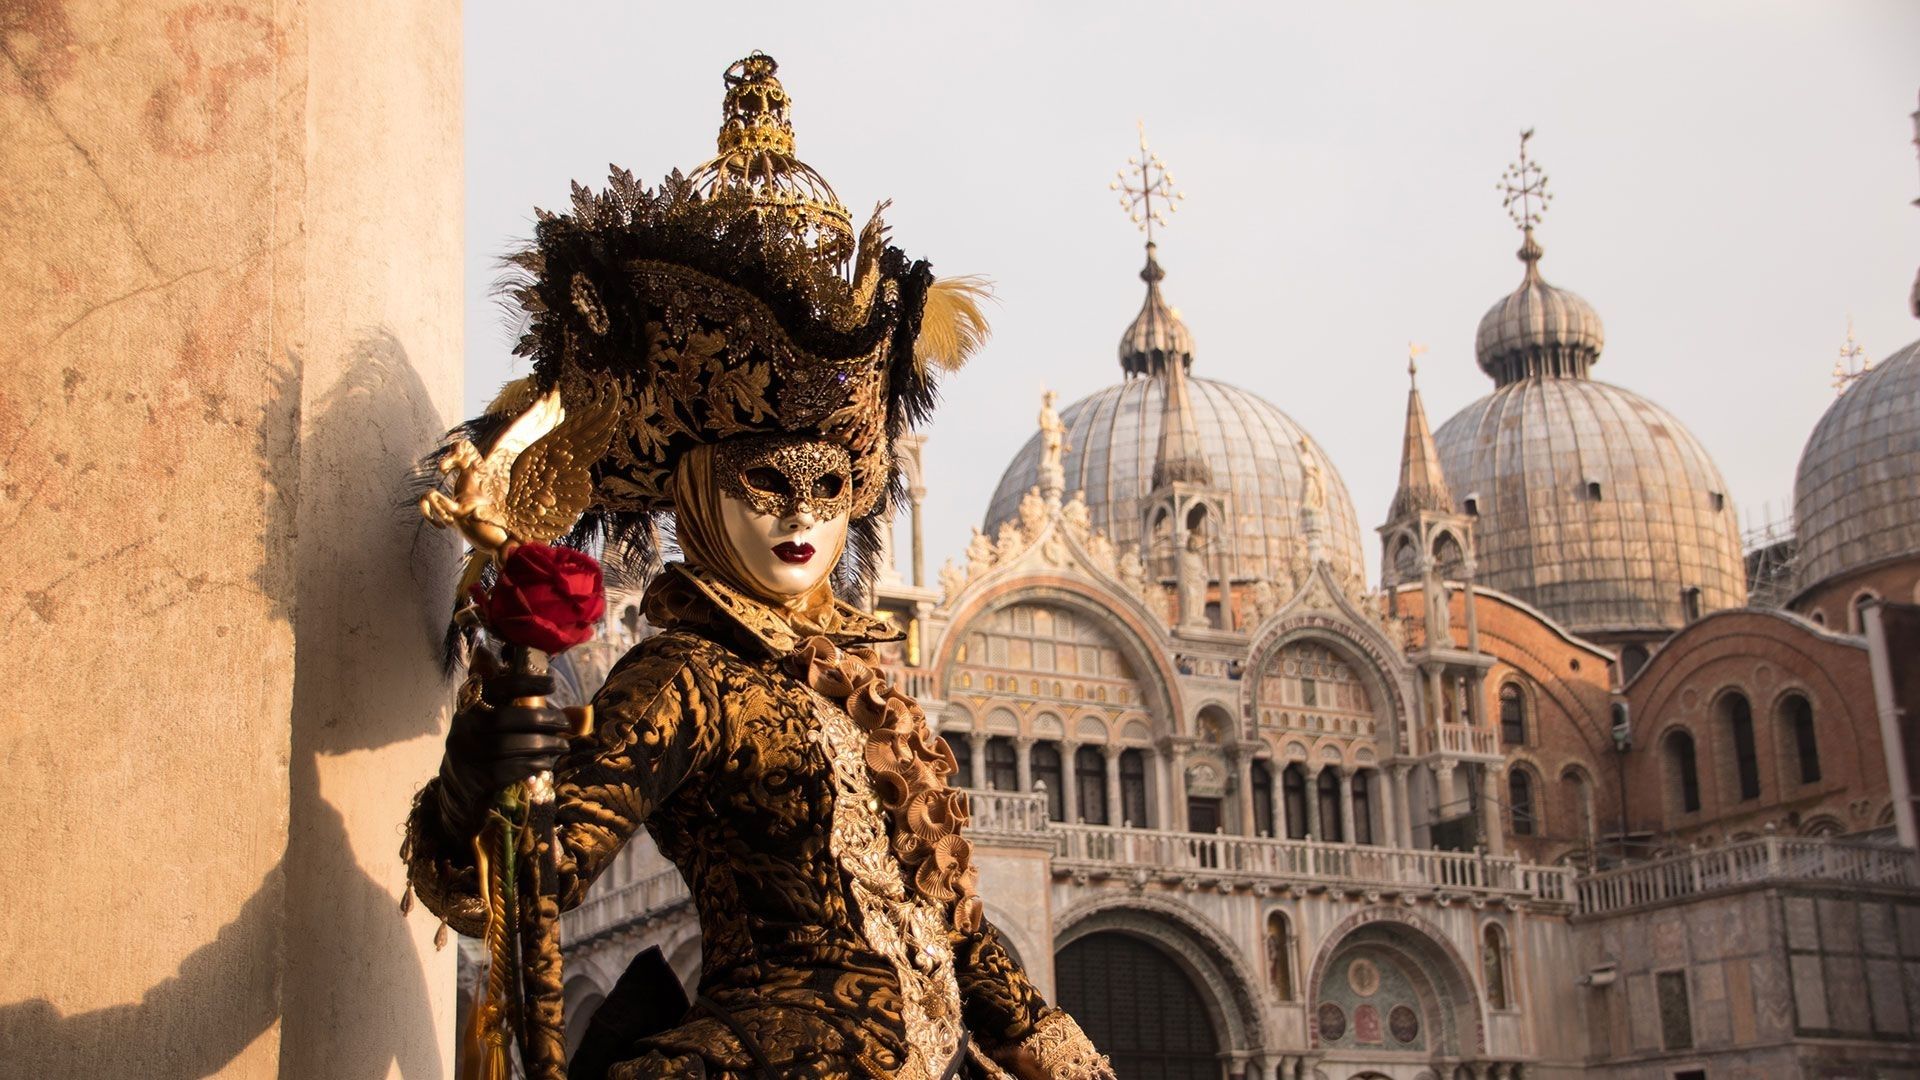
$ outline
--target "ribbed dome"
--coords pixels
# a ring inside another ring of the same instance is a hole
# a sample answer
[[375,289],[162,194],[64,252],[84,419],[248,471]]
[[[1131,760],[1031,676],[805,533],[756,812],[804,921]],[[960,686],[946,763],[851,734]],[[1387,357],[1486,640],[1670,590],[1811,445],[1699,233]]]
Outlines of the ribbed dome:
[[[1307,542],[1301,524],[1302,475],[1299,442],[1305,438],[1321,466],[1327,503],[1325,557],[1339,571],[1361,576],[1363,565],[1357,520],[1347,489],[1319,449],[1299,426],[1272,404],[1240,387],[1192,376],[1187,381],[1195,427],[1211,469],[1211,483],[1230,494],[1234,528],[1225,540],[1233,579],[1299,580],[1307,567]],[[1162,412],[1162,378],[1134,378],[1099,391],[1062,411],[1068,449],[1063,458],[1066,493],[1083,490],[1094,522],[1118,544],[1139,542],[1141,500],[1150,491]],[[1040,437],[1036,434],[1014,458],[997,487],[984,522],[989,533],[1016,517],[1020,497],[1039,482]]]
[[1475,517],[1477,580],[1535,605],[1559,623],[1579,632],[1654,630],[1685,624],[1684,591],[1698,587],[1702,612],[1745,604],[1746,582],[1735,514],[1723,480],[1709,455],[1680,422],[1656,404],[1620,387],[1578,378],[1532,378],[1508,384],[1462,410],[1441,427],[1435,438],[1452,495]]
[[1539,271],[1540,249],[1529,230],[1519,255],[1527,269],[1520,287],[1493,305],[1481,319],[1476,338],[1478,365],[1501,386],[1531,375],[1583,376],[1604,347],[1604,328],[1595,308],[1575,293],[1546,283]]
[[1920,341],[1899,351],[1859,379],[1832,404],[1815,427],[1802,452],[1795,482],[1795,518],[1799,552],[1798,584],[1804,590],[1836,576],[1891,558],[1920,553]]
[[1128,376],[1152,374],[1161,370],[1168,360],[1174,359],[1190,367],[1194,353],[1192,337],[1187,327],[1165,302],[1158,285],[1166,275],[1155,259],[1155,244],[1147,244],[1147,263],[1139,276],[1149,287],[1141,310],[1122,336],[1117,351],[1123,370]]

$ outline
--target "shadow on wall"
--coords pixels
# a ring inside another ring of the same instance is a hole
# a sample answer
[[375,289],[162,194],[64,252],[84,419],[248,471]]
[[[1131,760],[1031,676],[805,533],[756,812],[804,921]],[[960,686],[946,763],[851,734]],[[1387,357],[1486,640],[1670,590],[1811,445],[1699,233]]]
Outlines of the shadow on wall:
[[[313,421],[300,436],[302,367],[294,356],[260,422],[260,453],[271,529],[293,530],[296,506],[302,524],[293,558],[257,568],[256,581],[296,623],[288,853],[214,939],[188,954],[173,977],[153,986],[134,1002],[66,1016],[43,998],[0,1006],[0,1041],[8,1067],[25,1075],[138,1076],[152,1080],[188,1080],[217,1073],[285,1015],[281,1038],[282,1070],[348,1080],[444,1076],[425,971],[396,905],[403,881],[380,882],[363,870],[346,817],[321,794],[326,759],[393,746],[438,732],[448,694],[436,660],[454,549],[452,539],[423,535],[420,521],[394,509],[409,467],[443,432],[441,419],[397,337],[375,329],[355,344],[340,380],[315,403]],[[363,830],[357,841],[369,861],[396,865],[407,794],[427,779],[424,772],[373,789],[384,804],[353,816],[392,822],[389,831]],[[218,850],[184,846],[173,859],[218,858]]]

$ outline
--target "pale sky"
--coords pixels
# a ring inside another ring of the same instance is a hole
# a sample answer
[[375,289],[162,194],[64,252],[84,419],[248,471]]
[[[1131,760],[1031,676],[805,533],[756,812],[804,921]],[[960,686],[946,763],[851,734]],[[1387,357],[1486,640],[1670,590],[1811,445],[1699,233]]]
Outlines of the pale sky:
[[1070,403],[1120,379],[1115,343],[1141,304],[1141,239],[1106,186],[1133,151],[1139,119],[1189,198],[1159,241],[1167,294],[1196,337],[1195,373],[1244,386],[1276,404],[1319,441],[1353,497],[1377,576],[1373,534],[1393,496],[1404,411],[1407,342],[1426,343],[1420,383],[1434,427],[1493,388],[1473,360],[1479,317],[1520,282],[1519,240],[1495,189],[1525,127],[1556,198],[1538,234],[1544,277],[1589,299],[1604,319],[1607,345],[1593,374],[1664,404],[1702,440],[1725,476],[1744,522],[1787,516],[1799,447],[1833,396],[1829,373],[1851,316],[1859,343],[1876,360],[1920,336],[1905,302],[1920,261],[1920,177],[1911,118],[1920,86],[1920,2],[1177,4],[654,3],[472,0],[466,4],[467,402],[471,413],[519,369],[490,290],[499,256],[530,233],[533,206],[564,209],[570,180],[600,184],[611,161],[651,180],[712,154],[726,66],[756,48],[773,55],[793,102],[799,154],[827,177],[857,218],[885,197],[896,243],[943,274],[981,273],[998,283],[992,343],[945,387],[928,446],[928,575],[963,547],[1007,463],[1032,433],[1043,383]]

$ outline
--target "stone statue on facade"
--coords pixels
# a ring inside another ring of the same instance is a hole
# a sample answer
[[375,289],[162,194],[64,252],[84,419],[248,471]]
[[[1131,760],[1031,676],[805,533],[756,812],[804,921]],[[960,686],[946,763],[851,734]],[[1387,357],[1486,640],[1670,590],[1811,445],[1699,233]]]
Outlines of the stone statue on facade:
[[1182,625],[1193,626],[1205,625],[1207,621],[1205,607],[1209,580],[1205,557],[1206,539],[1200,530],[1196,529],[1189,532],[1179,559],[1178,590],[1180,606],[1179,617]]
[[965,552],[967,563],[967,573],[969,577],[985,573],[991,566],[994,558],[993,542],[975,526]]
[[1038,423],[1041,436],[1041,458],[1038,471],[1039,486],[1042,493],[1047,499],[1058,500],[1064,489],[1063,455],[1069,449],[1065,439],[1066,427],[1055,408],[1056,392],[1049,389],[1043,391],[1043,405],[1038,417]]

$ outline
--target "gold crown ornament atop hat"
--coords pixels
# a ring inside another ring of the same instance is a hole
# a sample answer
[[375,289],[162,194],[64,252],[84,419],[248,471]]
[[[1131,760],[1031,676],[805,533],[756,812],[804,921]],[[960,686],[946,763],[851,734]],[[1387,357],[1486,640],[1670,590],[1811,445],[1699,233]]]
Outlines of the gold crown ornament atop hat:
[[[599,192],[574,183],[570,212],[539,212],[532,244],[509,258],[508,293],[526,317],[515,354],[531,359],[533,374],[508,386],[485,414],[456,430],[432,464],[440,472],[447,461],[493,462],[492,483],[451,481],[460,506],[492,490],[486,535],[585,546],[602,540],[613,564],[644,565],[654,558],[654,514],[671,510],[671,479],[676,460],[691,447],[755,435],[810,436],[845,447],[853,467],[851,550],[863,575],[877,547],[879,521],[900,481],[891,443],[930,412],[936,370],[958,368],[988,335],[980,304],[988,289],[978,277],[935,280],[928,266],[890,245],[880,206],[856,236],[849,213],[825,179],[796,157],[789,99],[772,58],[757,52],[729,66],[717,154],[687,176],[676,170],[651,190],[617,167]],[[538,414],[544,432],[528,444],[525,417]],[[503,439],[527,444],[504,457],[496,452]]]

